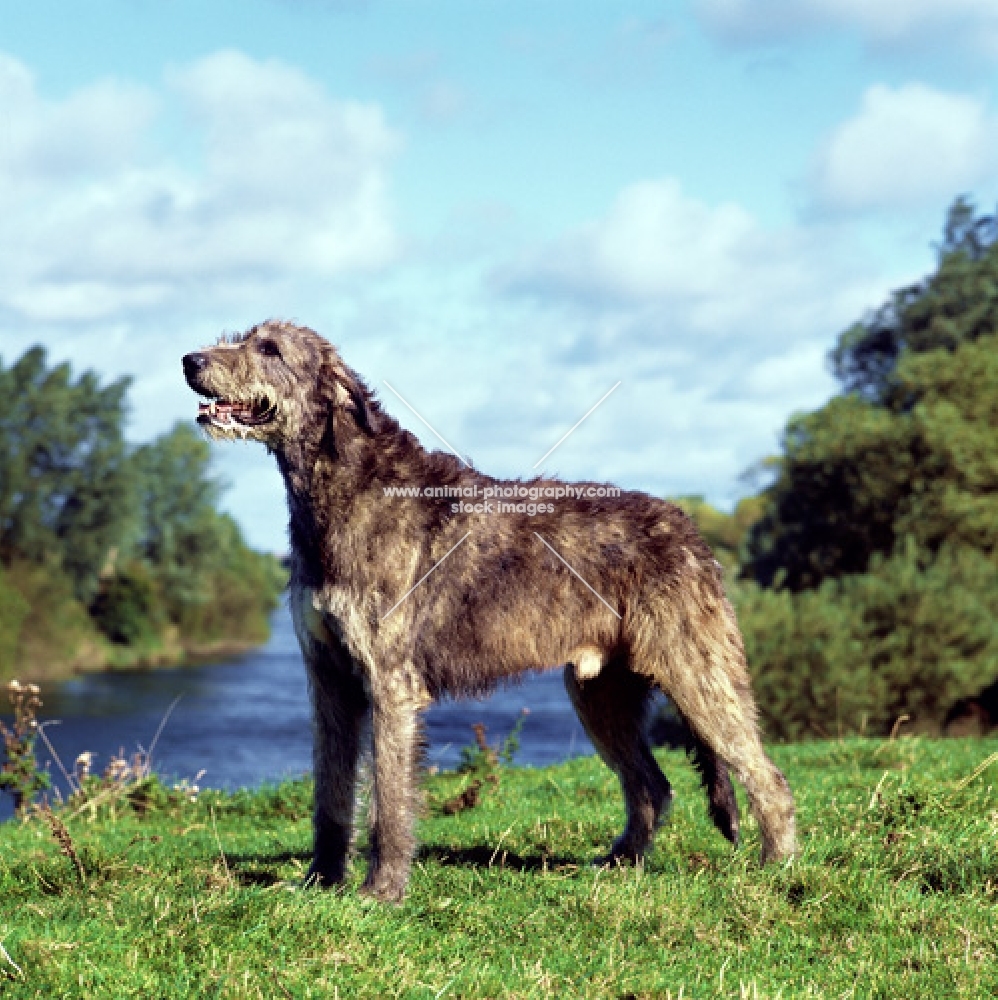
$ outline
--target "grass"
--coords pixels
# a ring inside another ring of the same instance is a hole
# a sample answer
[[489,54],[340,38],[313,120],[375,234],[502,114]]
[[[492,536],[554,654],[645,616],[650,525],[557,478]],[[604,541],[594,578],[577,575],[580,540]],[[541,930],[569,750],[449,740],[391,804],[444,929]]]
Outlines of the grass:
[[372,903],[357,895],[361,864],[342,893],[298,889],[308,862],[310,785],[297,781],[253,792],[189,794],[146,781],[124,798],[57,810],[77,856],[75,864],[46,816],[0,826],[0,997],[112,997],[420,998],[989,997],[998,994],[998,761],[998,741],[909,739],[886,742],[850,740],[773,748],[797,796],[801,854],[793,863],[760,870],[756,826],[745,822],[745,846],[733,853],[709,825],[693,772],[680,753],[660,754],[678,793],[675,808],[644,868],[593,870],[586,862],[618,832],[623,817],[615,780],[597,760],[585,757],[548,770],[504,768],[499,785],[485,784],[477,806],[448,815],[441,808],[466,786],[469,776],[449,773],[427,779],[428,805],[409,895],[399,908]]

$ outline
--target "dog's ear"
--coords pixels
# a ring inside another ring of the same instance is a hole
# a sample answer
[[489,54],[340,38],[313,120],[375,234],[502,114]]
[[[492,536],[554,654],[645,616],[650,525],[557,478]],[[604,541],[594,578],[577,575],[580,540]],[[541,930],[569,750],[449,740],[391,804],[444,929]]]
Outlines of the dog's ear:
[[349,373],[347,378],[339,383],[340,388],[345,397],[345,407],[361,430],[370,437],[376,434],[378,429],[379,419],[371,393],[353,374]]
[[333,354],[322,359],[318,381],[323,397],[330,405],[329,421],[339,448],[343,448],[348,440],[356,436],[358,432],[366,436],[373,436],[379,430],[380,420],[377,406],[370,392],[357,375]]

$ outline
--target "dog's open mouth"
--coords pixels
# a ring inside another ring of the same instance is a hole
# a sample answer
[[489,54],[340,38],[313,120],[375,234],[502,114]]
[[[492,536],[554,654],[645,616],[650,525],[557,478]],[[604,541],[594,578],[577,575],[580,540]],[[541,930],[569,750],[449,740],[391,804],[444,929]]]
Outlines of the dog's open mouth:
[[210,424],[218,427],[251,426],[260,426],[273,420],[277,409],[276,405],[265,397],[248,403],[214,399],[199,404],[197,420],[198,424]]

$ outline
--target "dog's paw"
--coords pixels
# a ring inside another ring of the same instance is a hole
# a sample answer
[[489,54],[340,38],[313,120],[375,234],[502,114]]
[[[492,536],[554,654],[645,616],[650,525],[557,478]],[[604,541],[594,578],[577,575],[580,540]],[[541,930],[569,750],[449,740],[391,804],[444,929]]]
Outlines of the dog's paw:
[[619,855],[612,853],[608,853],[604,855],[598,856],[591,862],[591,868],[600,869],[626,867],[630,867],[641,863],[642,859],[629,855]]
[[303,888],[312,888],[329,889],[341,886],[345,880],[345,871],[343,866],[329,866],[319,865],[313,862],[308,871],[302,883]]
[[369,875],[360,889],[362,895],[380,902],[393,903],[401,903],[405,895],[407,884],[407,878],[401,874],[386,872],[378,872]]
[[595,858],[592,864],[595,868],[615,867],[639,865],[643,863],[645,851],[626,844],[615,844],[609,853]]

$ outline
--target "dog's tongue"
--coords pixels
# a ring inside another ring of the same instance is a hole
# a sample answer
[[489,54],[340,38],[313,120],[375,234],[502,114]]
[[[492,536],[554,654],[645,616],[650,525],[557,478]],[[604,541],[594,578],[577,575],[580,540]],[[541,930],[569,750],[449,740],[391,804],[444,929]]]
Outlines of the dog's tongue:
[[230,423],[234,417],[237,419],[251,410],[245,405],[216,400],[199,403],[198,414],[198,420],[205,419],[223,423]]

